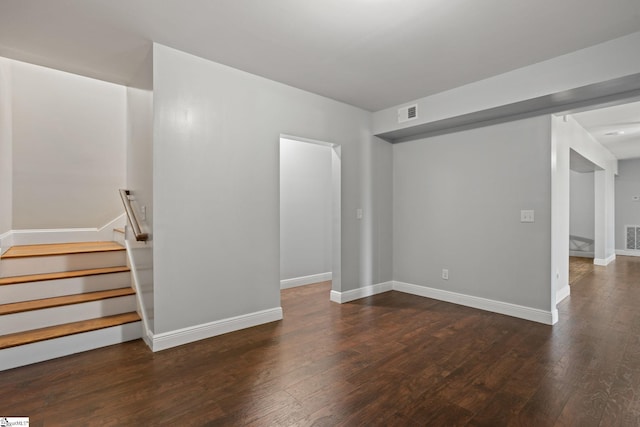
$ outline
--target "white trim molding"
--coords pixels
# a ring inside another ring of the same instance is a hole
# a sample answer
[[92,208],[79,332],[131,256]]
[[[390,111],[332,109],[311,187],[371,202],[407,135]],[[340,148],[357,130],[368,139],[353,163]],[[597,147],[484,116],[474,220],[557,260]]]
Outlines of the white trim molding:
[[341,292],[332,290],[330,294],[330,300],[341,304],[362,298],[393,290],[393,281],[386,282],[362,287],[352,290]]
[[0,255],[1,255],[5,252],[12,246],[14,246],[13,239],[13,235],[12,231],[8,231],[5,233],[0,235]]
[[557,323],[558,319],[557,309],[549,311],[473,296],[438,289],[395,281],[390,281],[343,292],[331,290],[330,300],[339,303],[344,303],[377,294],[393,290],[419,296],[475,308],[550,325]]
[[283,318],[283,312],[281,307],[265,310],[220,320],[162,333],[154,334],[150,337],[152,342],[152,351],[159,351],[208,338],[231,332],[280,320]]
[[629,256],[640,257],[640,250],[623,250],[617,249],[616,251],[616,255],[625,256]]
[[606,266],[612,262],[615,261],[616,257],[616,255],[615,253],[605,259],[595,258],[594,260],[594,264],[600,266]]
[[[126,222],[125,214],[123,213],[103,226],[98,228],[80,228],[58,229],[38,229],[10,230],[12,240],[11,245],[23,245],[78,242],[103,241],[109,241],[113,240],[113,228],[122,228]],[[1,247],[4,247],[4,243]]]
[[284,289],[312,284],[320,282],[328,281],[332,280],[332,272],[323,273],[286,279],[280,281],[280,288]]
[[566,298],[570,296],[570,287],[571,286],[567,285],[562,288],[556,291],[556,304],[560,303],[562,301]]
[[501,314],[551,325],[555,323],[553,313],[549,311],[484,298],[432,288],[394,281],[393,286],[394,290],[420,296],[470,307]]
[[571,251],[570,249],[569,254],[569,256],[575,257],[590,258],[594,258],[594,252],[584,251]]

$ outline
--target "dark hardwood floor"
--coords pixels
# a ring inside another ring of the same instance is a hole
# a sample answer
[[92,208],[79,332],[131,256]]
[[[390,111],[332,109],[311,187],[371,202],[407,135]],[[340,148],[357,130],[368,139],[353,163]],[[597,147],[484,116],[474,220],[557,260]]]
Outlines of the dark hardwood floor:
[[580,280],[586,275],[592,272],[596,269],[602,270],[606,268],[602,266],[598,266],[594,265],[594,258],[576,257],[569,257],[569,284],[571,285],[576,283]]
[[458,426],[640,426],[640,258],[621,257],[607,268],[595,269],[573,284],[571,296],[560,304],[560,322],[552,327],[393,291],[342,305],[328,302],[329,282],[282,291],[284,320],[152,354],[140,340],[0,373],[0,416],[30,416],[32,426],[158,426],[162,425],[253,426]]

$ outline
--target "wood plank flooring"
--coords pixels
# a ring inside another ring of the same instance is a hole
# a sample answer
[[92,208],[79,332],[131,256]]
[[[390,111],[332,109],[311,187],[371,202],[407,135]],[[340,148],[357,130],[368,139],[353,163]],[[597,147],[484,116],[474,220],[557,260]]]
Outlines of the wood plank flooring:
[[121,288],[92,292],[55,297],[5,304],[0,304],[0,315],[4,315],[23,312],[83,303],[97,301],[124,296],[135,295],[134,289],[130,287]]
[[580,280],[586,275],[592,272],[597,269],[603,270],[606,268],[602,266],[596,266],[593,262],[593,258],[575,257],[569,257],[569,284],[571,285],[576,283]]
[[389,292],[342,305],[329,302],[329,282],[282,291],[283,320],[152,354],[140,340],[0,373],[0,416],[31,416],[31,426],[160,426],[164,425],[207,426],[581,426],[640,426],[640,258],[621,257],[606,268],[592,270],[572,286],[572,295],[559,305],[560,322],[553,327],[397,292]]
[[107,241],[99,241],[97,242],[82,242],[58,244],[46,244],[32,245],[14,246],[8,249],[1,257],[4,259],[39,256],[47,256],[73,254],[80,253],[91,252],[122,251],[126,249],[123,246],[115,242]]
[[10,285],[40,281],[44,281],[66,279],[89,276],[115,273],[126,272],[130,271],[129,267],[125,266],[121,266],[117,267],[108,267],[80,270],[60,272],[38,274],[0,278],[0,286],[6,285]]

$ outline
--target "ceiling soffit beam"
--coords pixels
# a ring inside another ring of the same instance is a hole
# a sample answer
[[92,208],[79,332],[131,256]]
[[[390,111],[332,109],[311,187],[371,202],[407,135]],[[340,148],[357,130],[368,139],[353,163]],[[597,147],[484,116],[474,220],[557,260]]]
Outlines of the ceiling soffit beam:
[[530,99],[444,119],[421,124],[415,126],[374,134],[378,137],[392,143],[398,143],[469,129],[537,116],[569,111],[591,106],[607,104],[633,98],[640,96],[640,73],[588,85]]

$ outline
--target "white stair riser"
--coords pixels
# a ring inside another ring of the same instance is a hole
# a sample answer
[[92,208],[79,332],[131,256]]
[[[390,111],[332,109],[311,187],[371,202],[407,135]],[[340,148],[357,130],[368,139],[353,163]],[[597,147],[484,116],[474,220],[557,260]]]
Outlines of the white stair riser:
[[106,299],[102,300],[37,310],[5,315],[0,317],[0,335],[8,334],[85,320],[136,311],[136,302],[135,295],[126,296]]
[[142,336],[142,326],[140,321],[122,325],[63,337],[0,350],[0,371],[52,359],[98,348],[138,339]]
[[62,272],[107,267],[126,266],[126,251],[112,251],[110,252],[101,252],[61,255],[34,257],[12,258],[4,258],[0,267],[0,277],[6,277],[56,272]]
[[32,282],[0,286],[0,302],[4,304],[69,295],[121,288],[131,286],[131,279],[130,272],[113,273],[62,279]]
[[114,230],[113,232],[113,236],[112,240],[124,246],[125,244],[125,234]]

